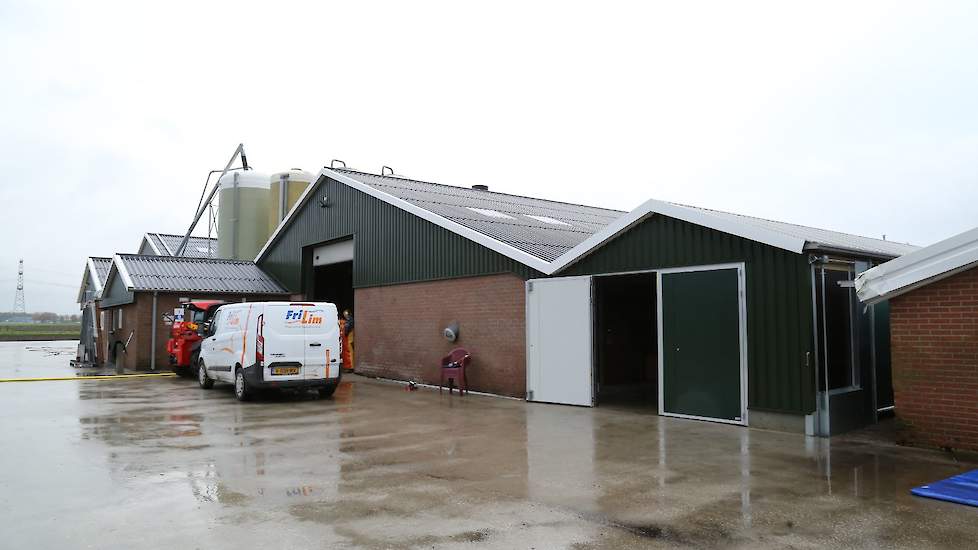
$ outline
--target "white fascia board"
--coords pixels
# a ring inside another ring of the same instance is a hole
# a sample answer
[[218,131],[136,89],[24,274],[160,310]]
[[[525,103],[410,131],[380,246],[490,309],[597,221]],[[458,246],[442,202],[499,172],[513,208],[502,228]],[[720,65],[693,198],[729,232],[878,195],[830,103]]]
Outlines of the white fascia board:
[[649,201],[616,219],[600,231],[592,235],[551,262],[550,269],[545,273],[552,274],[573,263],[582,257],[649,217],[653,212],[646,207],[653,201]]
[[98,272],[92,257],[88,257],[86,260],[86,266],[83,275],[81,285],[78,296],[78,303],[83,303],[84,293],[86,285],[86,281],[90,281],[94,289],[93,295],[95,300],[99,298],[104,288],[104,281],[100,281],[98,277]]
[[91,264],[91,260],[89,259],[86,264],[86,267],[83,273],[81,284],[78,294],[77,299],[77,303],[83,304],[84,300],[84,295],[86,284],[86,280],[90,280]]
[[[148,243],[150,248],[154,251],[156,255],[163,255],[150,236],[150,233],[146,233],[143,238],[144,242]],[[141,244],[138,250],[142,250],[143,246]]]
[[[117,253],[113,258],[113,266],[121,278],[127,289],[127,290],[132,291],[135,289],[134,284],[131,278],[121,257]],[[111,268],[110,273],[111,275]]]
[[[160,244],[166,251],[168,256],[172,256],[176,255],[173,252],[168,246],[165,240],[161,237],[159,233],[155,234]],[[188,247],[189,245],[189,240],[188,242]]]
[[739,223],[712,215],[707,212],[657,200],[650,199],[630,212],[617,219],[600,231],[565,253],[552,262],[548,275],[557,272],[654,214],[659,214],[759,242],[799,254],[803,253],[806,242],[805,240],[744,223]]
[[98,272],[95,265],[93,258],[89,257],[87,260],[87,267],[89,274],[90,280],[92,280],[95,286],[96,295],[97,294],[102,292],[104,286],[104,282],[99,280],[98,276]]
[[334,171],[324,167],[316,182],[309,186],[277,228],[255,259],[256,264],[263,257],[270,245],[302,205],[307,202],[313,188],[318,186],[322,178],[328,178],[348,186],[417,216],[532,268],[547,274],[551,272],[550,263],[488,236],[417,206],[404,200],[374,188],[346,175]]
[[854,282],[858,298],[865,303],[870,305],[902,294],[930,283],[978,266],[978,227],[886,262],[859,275]]

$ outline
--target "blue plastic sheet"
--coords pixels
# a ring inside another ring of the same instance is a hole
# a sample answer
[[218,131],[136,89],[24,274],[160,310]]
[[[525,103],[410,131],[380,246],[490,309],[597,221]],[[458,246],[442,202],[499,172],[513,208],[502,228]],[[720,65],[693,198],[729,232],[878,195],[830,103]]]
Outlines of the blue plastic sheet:
[[967,505],[978,507],[978,470],[974,470],[939,481],[911,489],[911,493],[918,496],[937,499]]

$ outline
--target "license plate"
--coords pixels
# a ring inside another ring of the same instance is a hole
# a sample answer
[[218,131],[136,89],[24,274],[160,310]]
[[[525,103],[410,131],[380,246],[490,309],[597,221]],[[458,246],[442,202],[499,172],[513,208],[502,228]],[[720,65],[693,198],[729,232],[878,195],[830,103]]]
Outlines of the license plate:
[[272,375],[295,375],[299,374],[300,370],[298,367],[272,367],[271,372]]

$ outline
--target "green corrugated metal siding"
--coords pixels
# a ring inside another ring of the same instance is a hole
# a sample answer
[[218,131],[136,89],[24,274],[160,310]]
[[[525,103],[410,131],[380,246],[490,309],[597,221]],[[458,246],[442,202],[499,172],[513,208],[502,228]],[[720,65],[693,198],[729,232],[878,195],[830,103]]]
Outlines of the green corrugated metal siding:
[[[511,272],[525,278],[541,276],[537,271],[425,220],[361,192],[329,179],[323,179],[291,224],[279,236],[259,265],[293,292],[302,292],[302,256],[304,247],[353,236],[355,241],[354,286],[361,287]],[[322,209],[317,198],[328,194],[330,206]]]
[[805,255],[797,254],[672,218],[654,215],[555,276],[609,273],[743,261],[746,269],[748,347],[748,408],[793,413],[808,413],[814,410],[814,356],[806,367],[806,352],[812,352],[812,321],[810,268]]

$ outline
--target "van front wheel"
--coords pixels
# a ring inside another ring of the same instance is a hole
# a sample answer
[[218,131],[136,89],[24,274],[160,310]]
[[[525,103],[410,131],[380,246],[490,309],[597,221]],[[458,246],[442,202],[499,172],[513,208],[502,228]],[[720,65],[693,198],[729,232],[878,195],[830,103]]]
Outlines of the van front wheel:
[[236,398],[240,401],[246,401],[250,399],[251,393],[247,385],[243,370],[242,368],[238,368],[235,372],[234,384],[235,394]]
[[200,387],[204,389],[209,389],[213,387],[214,381],[208,376],[206,367],[202,359],[198,364],[197,372],[198,382]]

